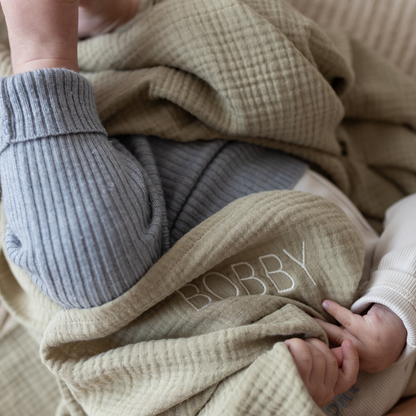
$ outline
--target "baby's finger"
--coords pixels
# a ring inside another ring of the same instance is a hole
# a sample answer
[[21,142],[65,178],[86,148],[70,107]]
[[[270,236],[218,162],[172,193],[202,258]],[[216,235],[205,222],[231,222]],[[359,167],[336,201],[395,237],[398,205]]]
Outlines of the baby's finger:
[[299,373],[302,379],[305,384],[309,381],[310,374],[312,370],[313,362],[312,356],[310,350],[308,346],[302,339],[296,338],[292,338],[285,341],[285,343],[289,350],[295,363]]
[[319,319],[314,318],[314,319],[321,327],[325,332],[326,333],[331,344],[335,346],[340,346],[345,339],[349,339],[354,338],[348,331],[340,327],[323,321]]
[[357,379],[359,368],[359,358],[358,353],[353,344],[350,340],[345,340],[341,346],[343,357],[342,367],[339,369],[339,373],[337,382],[334,389],[336,395],[340,394],[349,390],[355,383]]
[[[304,341],[321,352],[325,365],[320,366],[325,369],[323,383],[324,381],[324,385],[332,389],[335,384],[338,377],[338,359],[329,348],[327,345],[318,339],[314,338],[309,338]],[[312,356],[317,356],[317,354],[313,354],[313,349],[312,352]],[[312,369],[312,374],[314,371],[314,366]],[[319,375],[319,372],[316,374]]]
[[344,359],[341,347],[336,347],[338,348],[331,348],[331,351],[334,356],[336,359],[338,364],[338,368],[341,368],[343,363],[343,359]]
[[350,332],[354,334],[362,328],[365,323],[362,317],[358,315],[354,314],[348,309],[344,307],[333,301],[326,300],[322,303],[322,307],[342,325]]

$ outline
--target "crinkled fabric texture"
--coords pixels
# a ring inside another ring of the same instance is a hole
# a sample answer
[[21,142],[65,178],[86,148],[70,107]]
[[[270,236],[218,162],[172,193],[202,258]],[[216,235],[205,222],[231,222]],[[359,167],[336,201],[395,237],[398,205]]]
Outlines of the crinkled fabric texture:
[[80,45],[80,66],[95,87],[100,115],[109,132],[119,134],[137,132],[183,141],[218,138],[243,140],[280,149],[300,157],[317,166],[340,187],[375,225],[381,222],[386,208],[408,193],[416,192],[416,82],[398,71],[376,54],[342,34],[325,34],[317,25],[300,15],[283,1],[268,0],[243,2],[234,0],[196,2],[176,0],[142,4],[142,11],[133,22],[115,35],[90,40]]
[[134,287],[116,300],[96,308],[63,310],[39,291],[26,274],[10,263],[11,270],[17,280],[10,286],[11,276],[3,276],[0,282],[2,293],[25,326],[32,325],[32,332],[37,333],[42,361],[60,382],[66,409],[71,414],[104,415],[136,414],[145,415],[166,414],[245,415],[322,415],[307,393],[289,353],[282,341],[296,333],[300,337],[318,337],[325,341],[326,335],[310,316],[330,318],[321,307],[321,302],[328,297],[346,306],[353,302],[361,275],[364,250],[359,233],[339,208],[319,197],[292,191],[273,191],[252,195],[235,201],[184,236],[149,271]]
[[[110,134],[142,133],[182,141],[219,138],[243,140],[279,149],[298,156],[317,166],[348,195],[378,230],[386,208],[407,194],[416,192],[416,81],[399,71],[385,60],[345,34],[335,33],[326,34],[317,25],[300,14],[283,0],[207,0],[144,0],[136,18],[116,33],[80,42],[79,55],[81,72],[94,84],[100,116]],[[0,76],[11,75],[9,50],[4,45],[0,50]],[[386,16],[387,7],[384,0],[382,10]],[[308,8],[302,3],[297,6],[304,10]],[[322,4],[318,2],[317,9],[322,10]]]
[[[41,358],[54,377],[35,360],[15,359],[16,372],[7,371],[10,357],[1,355],[1,392],[11,387],[10,374],[24,373],[26,377],[13,379],[14,389],[26,391],[27,405],[37,396],[54,403],[42,414],[73,415],[167,414],[174,415],[322,415],[307,393],[283,344],[279,342],[292,335],[325,337],[309,315],[322,316],[321,300],[329,297],[348,307],[353,302],[361,272],[363,249],[359,235],[342,213],[334,206],[318,198],[291,192],[275,192],[250,196],[231,205],[187,234],[127,293],[109,304],[88,310],[64,310],[40,293],[26,274],[1,258],[0,289],[4,303],[21,325],[10,329],[15,341],[8,351],[35,350],[40,345]],[[100,115],[110,134],[145,133],[182,141],[218,138],[242,140],[284,150],[305,159],[325,172],[375,224],[380,222],[387,207],[407,193],[416,191],[415,168],[416,84],[377,55],[342,34],[327,34],[282,1],[190,0],[167,0],[158,2],[144,1],[137,17],[116,33],[82,42],[79,49],[82,72],[94,84]],[[11,74],[9,51],[5,45],[0,49],[0,76]],[[1,407],[8,414],[29,414],[14,408],[3,394]],[[39,368],[35,376],[27,368]]]
[[336,0],[289,0],[287,1],[303,14],[315,21],[326,30],[338,31],[342,30],[359,40],[385,57],[397,67],[416,80],[416,56],[414,52],[416,47],[416,27],[413,23],[416,19],[416,3],[412,0],[350,0],[346,2],[340,2]]

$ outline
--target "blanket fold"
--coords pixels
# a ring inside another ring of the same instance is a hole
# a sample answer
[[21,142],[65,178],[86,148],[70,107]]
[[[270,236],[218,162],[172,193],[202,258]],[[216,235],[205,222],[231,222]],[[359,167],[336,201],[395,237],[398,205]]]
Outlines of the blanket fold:
[[[115,34],[88,40],[79,44],[80,66],[95,88],[100,115],[110,134],[143,133],[181,141],[222,138],[246,141],[292,153],[317,166],[348,195],[379,231],[385,210],[403,196],[416,191],[415,166],[405,162],[416,158],[415,134],[416,126],[416,82],[400,72],[378,55],[341,33],[325,33],[314,23],[301,15],[283,1],[238,1],[234,0],[195,2],[189,0],[145,1],[137,18]],[[395,148],[394,172],[391,168],[391,153],[384,145],[379,146],[379,125],[390,125],[389,141]],[[351,122],[356,123],[354,132],[343,126]],[[383,187],[383,197],[371,191]],[[383,165],[372,163],[374,154]]]
[[[246,402],[246,389],[260,390],[269,397],[268,414],[322,414],[307,394],[285,346],[279,342],[293,335],[318,337],[325,341],[326,335],[310,316],[330,318],[321,307],[322,300],[329,297],[345,305],[352,304],[360,278],[363,258],[363,247],[359,234],[339,208],[321,198],[288,190],[257,194],[238,200],[207,220],[184,237],[128,292],[116,300],[97,308],[62,311],[52,318],[45,332],[41,345],[41,356],[48,369],[65,383],[88,415],[134,414],[136,408],[141,415],[175,414],[174,409],[187,401],[194,414],[203,408],[206,414],[224,414],[218,409],[227,409],[228,414],[254,414],[265,404],[263,395]],[[287,413],[292,406],[284,389],[294,387],[303,404]]]
[[[137,17],[115,33],[79,42],[79,57],[81,72],[94,84],[100,116],[109,134],[147,134],[180,141],[221,138],[246,141],[282,150],[304,159],[320,169],[346,193],[379,231],[386,208],[407,194],[416,192],[415,166],[405,162],[416,158],[416,82],[396,69],[383,58],[342,33],[326,33],[313,22],[300,14],[283,0],[220,0],[197,1],[187,0],[154,1],[143,0]],[[0,46],[0,76],[11,75],[10,54],[6,44]],[[379,145],[379,125],[390,125],[391,132],[383,137],[383,146]],[[395,149],[394,167],[390,158],[392,154],[384,145],[387,139]],[[356,125],[354,131],[344,128],[350,121]],[[385,188],[381,197],[370,189]],[[373,154],[384,163],[373,164]],[[7,41],[2,29],[0,40]]]

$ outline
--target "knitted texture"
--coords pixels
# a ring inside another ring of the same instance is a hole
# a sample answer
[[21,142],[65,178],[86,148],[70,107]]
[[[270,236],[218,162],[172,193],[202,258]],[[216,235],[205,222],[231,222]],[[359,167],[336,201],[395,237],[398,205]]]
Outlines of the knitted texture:
[[88,308],[111,301],[130,289],[169,248],[169,240],[173,244],[198,224],[236,199],[257,192],[290,188],[304,172],[306,164],[280,152],[244,143],[219,141],[180,143],[141,136],[128,136],[123,141],[132,154],[117,140],[108,141],[95,109],[94,95],[90,84],[78,74],[65,69],[36,71],[0,80],[0,115],[3,121],[0,131],[0,169],[5,212],[8,222],[6,249],[12,261],[29,273],[37,286],[46,294],[64,307]]
[[0,141],[1,155],[1,180],[8,226],[6,249],[11,259],[30,274],[41,290],[57,302],[67,307],[84,307],[97,306],[118,297],[138,281],[168,248],[166,216],[160,194],[145,171],[130,153],[114,150],[96,114],[92,89],[89,83],[77,74],[69,71],[46,70],[25,74],[1,80],[0,91],[2,126]]
[[[291,189],[305,171],[306,167],[304,163],[278,151],[235,141],[217,141],[181,143],[152,138],[148,139],[158,168],[166,203],[171,245],[197,225],[217,212],[236,199],[258,192]],[[126,139],[132,143],[127,147],[132,148],[139,143]],[[137,148],[134,154],[139,153]]]

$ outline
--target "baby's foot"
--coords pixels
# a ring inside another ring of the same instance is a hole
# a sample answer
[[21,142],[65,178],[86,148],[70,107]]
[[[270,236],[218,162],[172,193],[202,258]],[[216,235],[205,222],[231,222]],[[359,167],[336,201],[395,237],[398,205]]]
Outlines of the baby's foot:
[[79,37],[82,38],[90,37],[110,32],[114,30],[119,26],[131,20],[137,13],[141,0],[80,0],[79,19]]

